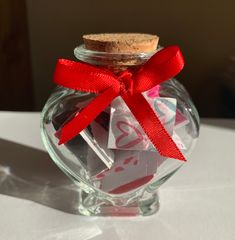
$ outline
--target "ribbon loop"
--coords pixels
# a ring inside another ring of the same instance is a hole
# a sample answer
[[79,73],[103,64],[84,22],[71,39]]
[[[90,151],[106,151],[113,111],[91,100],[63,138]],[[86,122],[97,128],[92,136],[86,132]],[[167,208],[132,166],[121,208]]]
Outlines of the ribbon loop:
[[88,64],[61,59],[57,63],[54,75],[54,82],[64,87],[76,90],[95,93],[99,95],[70,121],[64,125],[60,131],[60,139],[59,144],[65,143],[73,138],[89,125],[112,101],[116,96],[121,96],[137,120],[152,143],[162,156],[186,161],[184,157],[155,114],[151,107],[141,93],[150,89],[174,76],[180,72],[184,65],[184,60],[180,50],[177,46],[171,46],[159,51],[150,58],[137,72],[133,73],[127,70],[116,76],[111,71],[93,66]]
[[64,59],[59,59],[56,66],[53,79],[56,84],[62,86],[66,88],[83,91],[85,92],[100,93],[106,89],[114,85],[116,81],[116,76],[110,71],[105,69],[101,69],[85,63],[77,62],[72,61]]
[[144,92],[169,79],[175,76],[176,75],[183,69],[184,65],[184,59],[180,50],[178,46],[170,46],[168,47],[163,49],[154,54],[133,77],[135,79],[134,86],[134,91],[140,93],[140,92]]

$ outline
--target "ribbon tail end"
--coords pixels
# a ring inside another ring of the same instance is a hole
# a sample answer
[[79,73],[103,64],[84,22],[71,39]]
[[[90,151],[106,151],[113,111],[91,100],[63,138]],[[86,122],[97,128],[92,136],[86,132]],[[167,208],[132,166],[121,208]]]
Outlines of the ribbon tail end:
[[61,145],[67,142],[69,140],[67,139],[66,139],[64,135],[62,130],[61,129],[57,131],[54,135],[58,140],[59,138],[58,145]]
[[182,161],[187,162],[187,159],[183,156],[179,158],[175,158],[178,160]]
[[65,140],[64,142],[61,138],[58,143],[58,145],[61,145],[65,143]]
[[176,155],[162,154],[163,153],[159,154],[164,157],[171,158],[181,161],[187,162],[187,160],[181,152],[178,152],[180,153]]
[[63,133],[61,133],[61,135],[59,139],[58,145],[61,145],[66,143],[70,140],[69,139],[65,137]]
[[61,145],[66,143],[67,141],[61,138],[58,143],[58,145]]

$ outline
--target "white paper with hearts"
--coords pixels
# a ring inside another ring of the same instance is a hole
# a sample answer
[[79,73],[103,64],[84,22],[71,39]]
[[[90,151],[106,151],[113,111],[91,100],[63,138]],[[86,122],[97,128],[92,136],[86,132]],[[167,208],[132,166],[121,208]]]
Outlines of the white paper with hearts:
[[[155,151],[155,149],[150,141],[137,121],[124,102],[121,97],[118,97],[112,102],[111,107],[110,124],[109,131],[108,148],[113,149],[132,150],[151,151]],[[173,129],[175,124],[176,108],[176,99],[172,98],[155,97],[153,98],[145,94],[145,97],[167,131],[171,136],[173,133]]]
[[141,179],[148,177],[148,181],[152,179],[153,176],[157,171],[158,166],[163,162],[165,158],[161,156],[156,152],[142,151],[132,151],[118,150],[118,154],[115,155],[114,165],[111,169],[107,169],[107,170],[97,175],[96,178],[101,181],[101,189],[109,192],[119,188],[119,193],[126,192],[126,184],[132,184],[128,188],[129,191],[138,187],[139,181]]

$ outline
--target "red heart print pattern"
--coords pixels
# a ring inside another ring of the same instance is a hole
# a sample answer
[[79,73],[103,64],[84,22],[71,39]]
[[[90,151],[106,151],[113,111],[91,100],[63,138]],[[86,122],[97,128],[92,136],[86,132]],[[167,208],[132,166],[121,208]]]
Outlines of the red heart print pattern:
[[[137,128],[130,124],[124,121],[118,121],[116,124],[116,126],[122,134],[117,137],[116,142],[116,147],[119,148],[126,149],[131,148],[136,145],[140,143],[144,140],[144,138],[142,134]],[[129,132],[125,130],[125,127],[127,127],[131,129],[132,130],[131,133],[135,132],[136,136],[135,138],[130,140],[129,142],[125,143],[125,138],[127,138],[131,135],[130,134]]]

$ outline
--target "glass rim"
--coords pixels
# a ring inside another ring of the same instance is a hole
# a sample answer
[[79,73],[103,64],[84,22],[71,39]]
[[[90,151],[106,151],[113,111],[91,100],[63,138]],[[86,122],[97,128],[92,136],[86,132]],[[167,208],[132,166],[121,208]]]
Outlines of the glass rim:
[[[74,49],[74,54],[77,59],[84,62],[94,63],[98,64],[102,64],[102,61],[107,63],[107,61],[114,61],[114,64],[117,64],[119,60],[121,63],[121,60],[130,61],[135,59],[139,59],[143,61],[147,60],[159,50],[160,49],[156,49],[156,51],[149,52],[133,53],[115,53],[103,52],[86,49],[84,44],[81,44]],[[134,64],[129,64],[132,65],[136,65]]]

